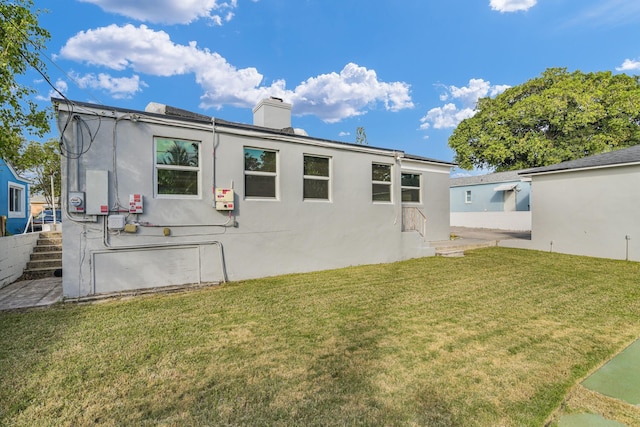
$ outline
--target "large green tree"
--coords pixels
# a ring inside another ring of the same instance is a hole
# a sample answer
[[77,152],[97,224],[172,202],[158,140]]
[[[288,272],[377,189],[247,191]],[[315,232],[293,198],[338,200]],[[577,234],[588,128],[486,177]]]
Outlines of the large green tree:
[[569,72],[564,68],[551,68],[544,71],[541,76],[509,89],[494,98],[483,98],[478,101],[475,115],[461,122],[449,139],[449,145],[456,151],[455,160],[463,169],[486,168],[502,171],[549,165],[640,143],[640,77],[608,72],[584,73],[579,71]]
[[0,157],[13,162],[19,154],[24,132],[40,136],[45,135],[49,130],[50,113],[48,109],[40,109],[31,97],[36,93],[35,89],[19,82],[19,76],[24,75],[31,68],[36,69],[45,76],[45,65],[40,58],[39,50],[44,48],[46,43],[50,38],[49,32],[39,26],[38,16],[41,11],[33,9],[34,5],[32,0],[17,0],[7,1],[1,0],[0,5]]
[[[24,146],[20,153],[20,156],[15,160],[13,165],[18,173],[27,178],[33,183],[29,186],[32,194],[43,194],[48,205],[52,207],[54,198],[59,198],[61,187],[61,161],[59,145],[57,139],[52,139],[44,143],[41,143],[33,141]],[[52,177],[54,185],[53,194],[52,193],[51,185]]]

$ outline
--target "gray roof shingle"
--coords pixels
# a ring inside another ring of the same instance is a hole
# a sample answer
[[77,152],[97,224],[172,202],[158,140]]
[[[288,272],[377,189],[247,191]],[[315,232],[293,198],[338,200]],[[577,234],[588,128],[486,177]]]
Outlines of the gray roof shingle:
[[528,169],[519,172],[522,175],[528,175],[551,172],[558,172],[579,169],[612,166],[619,166],[627,164],[640,163],[640,144],[634,146],[598,154],[579,159],[562,162],[554,165]]

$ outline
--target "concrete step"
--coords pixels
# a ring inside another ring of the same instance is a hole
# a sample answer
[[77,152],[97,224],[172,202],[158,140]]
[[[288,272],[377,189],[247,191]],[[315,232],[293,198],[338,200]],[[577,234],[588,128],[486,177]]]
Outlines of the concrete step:
[[435,242],[433,243],[436,249],[436,256],[451,257],[457,257],[464,256],[464,251],[470,250],[494,246],[498,245],[496,241],[475,241],[459,242],[453,241],[451,242]]
[[39,279],[47,277],[55,277],[58,270],[61,276],[61,267],[46,267],[42,268],[33,269],[29,270],[29,269],[24,271],[22,277],[18,280],[30,280]]
[[49,259],[35,260],[28,261],[26,271],[33,270],[41,268],[62,268],[62,258],[53,258]]
[[464,255],[464,249],[454,248],[449,248],[447,249],[439,249],[435,251],[436,256],[447,257],[463,257]]
[[56,245],[41,245],[34,247],[34,253],[47,252],[58,252],[58,253],[62,252],[62,247],[61,243]]
[[62,238],[62,232],[58,231],[46,231],[44,232],[40,232],[40,237],[43,238]]
[[35,252],[31,254],[30,261],[39,261],[51,259],[62,259],[62,255],[60,251],[54,251],[52,252]]
[[49,277],[54,277],[58,272],[61,277],[62,265],[62,233],[58,231],[47,231],[39,233],[39,237],[37,243],[32,252],[30,260],[27,264],[26,268],[19,280],[31,280]]
[[40,237],[37,241],[37,245],[62,245],[62,238],[46,237]]

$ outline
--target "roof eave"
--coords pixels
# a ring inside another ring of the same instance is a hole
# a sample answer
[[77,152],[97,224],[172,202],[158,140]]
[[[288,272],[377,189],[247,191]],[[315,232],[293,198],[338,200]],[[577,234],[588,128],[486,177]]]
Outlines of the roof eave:
[[627,162],[585,167],[569,167],[561,168],[550,170],[545,170],[537,171],[533,170],[529,172],[524,171],[519,174],[524,177],[529,177],[537,175],[544,175],[560,173],[571,172],[584,171],[602,169],[617,167],[640,165],[640,162],[636,161],[637,162]]

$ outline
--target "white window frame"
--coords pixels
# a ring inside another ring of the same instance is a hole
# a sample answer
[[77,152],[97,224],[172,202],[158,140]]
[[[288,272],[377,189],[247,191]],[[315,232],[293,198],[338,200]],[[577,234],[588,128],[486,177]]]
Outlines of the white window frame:
[[[202,145],[201,141],[169,137],[156,136],[154,139],[154,149],[153,153],[154,159],[154,197],[160,199],[202,199],[202,181]],[[172,165],[159,164],[157,161],[158,139],[192,143],[196,143],[198,146],[198,166]],[[159,193],[158,184],[158,170],[167,170],[190,171],[197,172],[197,194],[163,194]]]
[[[320,202],[324,202],[331,201],[332,197],[331,179],[332,173],[332,158],[328,156],[317,155],[313,154],[303,154],[303,201]],[[310,157],[328,160],[328,176],[310,175],[304,175],[304,160],[306,157]],[[304,186],[306,180],[327,181],[327,198],[304,198]]]
[[465,195],[464,193],[465,200],[465,204],[471,204],[472,202],[472,195],[471,190],[465,190]]
[[[244,187],[244,198],[247,200],[252,200],[279,201],[279,170],[280,166],[279,151],[275,149],[251,146],[243,146],[243,166],[244,178],[243,183]],[[275,159],[276,165],[275,172],[253,171],[249,171],[245,169],[244,160],[244,153],[246,149],[253,150],[257,150],[275,153]],[[274,196],[250,196],[246,194],[246,176],[265,176],[274,177],[275,187]]]
[[[15,182],[8,182],[8,198],[7,202],[8,218],[26,218],[26,186]],[[12,202],[13,200],[12,195],[12,191],[14,194],[16,190],[19,191],[19,197],[18,199],[19,209],[11,209]]]
[[[393,166],[392,164],[377,162],[372,162],[371,168],[373,174],[374,165],[383,166],[388,166],[390,171],[389,175],[390,181],[380,181],[374,180],[372,175],[372,202],[378,204],[393,204],[393,199],[394,201],[393,194]],[[373,187],[375,184],[380,185],[384,185],[389,187],[389,200],[374,200]]]
[[[407,189],[414,190],[418,189],[418,201],[402,201],[403,204],[411,204],[418,205],[422,203],[422,192],[423,174],[418,172],[406,171],[401,171],[401,201],[402,197],[403,190]],[[410,186],[402,185],[402,175],[417,175],[419,180],[418,186]]]

